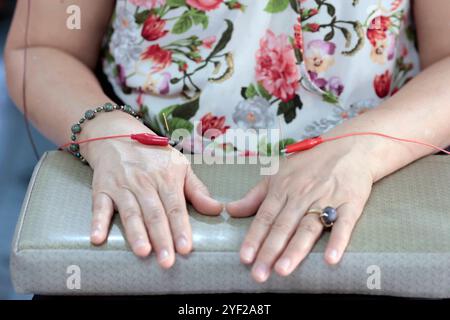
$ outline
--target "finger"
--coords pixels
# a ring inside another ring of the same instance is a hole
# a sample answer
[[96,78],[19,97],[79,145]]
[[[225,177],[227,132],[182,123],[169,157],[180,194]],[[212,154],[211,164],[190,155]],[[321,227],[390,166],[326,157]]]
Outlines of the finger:
[[242,245],[240,253],[241,261],[244,263],[248,264],[253,262],[256,254],[266,237],[273,222],[286,202],[286,196],[277,192],[271,191],[261,205],[251,225]]
[[191,203],[196,210],[201,213],[207,215],[219,215],[223,209],[223,205],[218,201],[212,198],[207,188],[197,176],[196,176],[191,167],[189,167],[186,175],[185,182],[184,190],[186,197]]
[[252,270],[252,275],[256,281],[261,282],[266,281],[269,276],[271,268],[276,260],[287,246],[288,242],[294,233],[304,213],[307,209],[312,201],[307,201],[306,199],[301,202],[288,200],[285,206],[274,222],[267,237],[258,253],[254,266]]
[[345,250],[350,240],[352,232],[363,210],[363,206],[360,207],[347,203],[340,206],[337,210],[337,219],[332,228],[330,238],[327,247],[325,251],[325,259],[327,263],[332,264],[336,264],[340,261]]
[[113,199],[119,212],[120,217],[124,228],[127,239],[133,251],[137,256],[144,257],[148,256],[151,250],[151,246],[147,234],[140,207],[134,195],[129,190],[121,189],[115,195]]
[[100,245],[106,240],[111,220],[114,212],[113,204],[112,200],[106,193],[100,192],[93,194],[92,209],[93,215],[91,229],[91,242],[96,245]]
[[263,179],[253,188],[241,199],[227,204],[226,207],[227,212],[233,217],[247,217],[255,214],[262,202],[266,196],[268,191],[268,179]]
[[162,193],[162,200],[165,211],[168,218],[169,224],[176,249],[181,254],[188,254],[192,249],[192,235],[188,212],[187,211],[185,198],[183,190],[183,183],[172,185],[171,191],[168,186],[163,187],[164,191],[160,191],[160,196]]
[[291,239],[286,249],[277,261],[274,268],[277,273],[283,276],[291,274],[310,252],[318,239],[321,235],[324,228],[322,223],[320,220],[319,215],[310,213],[311,214],[306,213],[307,210],[326,207],[330,203],[323,200],[312,203],[305,212],[305,215],[302,218],[295,233]]
[[144,219],[148,232],[152,246],[157,255],[158,263],[164,268],[169,268],[175,263],[175,257],[172,238],[168,221],[164,207],[161,201],[159,193],[154,188],[148,188],[144,194],[139,193],[139,200],[143,211]]

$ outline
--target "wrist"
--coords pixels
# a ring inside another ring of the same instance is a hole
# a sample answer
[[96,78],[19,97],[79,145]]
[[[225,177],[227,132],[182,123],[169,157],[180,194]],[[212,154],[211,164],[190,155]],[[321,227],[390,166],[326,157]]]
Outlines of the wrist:
[[[379,137],[371,136],[350,136],[337,140],[324,143],[327,144],[334,144],[341,154],[345,154],[349,155],[356,165],[360,165],[365,167],[371,176],[373,181],[374,182],[382,178],[381,174],[382,170],[380,159],[384,159],[380,156],[385,148],[383,147],[384,141],[380,141]],[[342,132],[333,132],[331,131],[322,135],[323,139],[335,137],[346,133]]]
[[[139,120],[123,112],[117,112],[102,113],[97,115],[95,119],[86,123],[79,135],[79,141],[87,139],[97,138],[105,136],[118,135],[123,135],[135,133],[141,133],[146,132],[150,133],[153,132]],[[124,139],[110,139],[106,140],[102,140],[85,143],[80,145],[80,152],[92,167],[96,163],[98,158],[104,153],[104,148],[110,146],[122,143]]]

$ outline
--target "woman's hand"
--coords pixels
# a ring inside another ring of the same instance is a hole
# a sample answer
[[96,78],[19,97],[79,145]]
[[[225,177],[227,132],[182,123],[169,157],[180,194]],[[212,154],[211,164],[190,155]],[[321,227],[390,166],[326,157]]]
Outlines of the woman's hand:
[[[193,172],[186,158],[175,149],[168,147],[154,147],[141,145],[131,140],[120,139],[100,141],[83,145],[81,150],[93,169],[93,213],[91,241],[96,245],[103,243],[106,239],[114,208],[119,212],[128,242],[136,256],[146,257],[152,250],[156,252],[160,265],[165,268],[171,267],[175,260],[175,251],[181,254],[188,254],[192,249],[192,235],[185,200],[185,196],[199,212],[210,215],[219,215],[223,205],[210,197],[206,188]],[[109,114],[100,114],[82,133],[87,131],[89,137],[127,133],[152,132],[135,119],[117,112]]]
[[338,217],[332,229],[330,239],[325,252],[325,260],[332,265],[338,263],[350,239],[352,231],[369,196],[373,182],[373,176],[364,152],[353,145],[351,139],[326,143],[308,151],[291,156],[280,163],[280,170],[276,175],[265,178],[241,200],[227,204],[227,210],[233,217],[246,217],[258,212],[242,245],[240,253],[241,261],[246,264],[253,264],[252,275],[257,282],[267,281],[273,267],[279,275],[286,276],[292,273],[308,254],[323,231],[324,227],[316,214],[304,214],[310,209],[322,209],[328,206],[336,208]]

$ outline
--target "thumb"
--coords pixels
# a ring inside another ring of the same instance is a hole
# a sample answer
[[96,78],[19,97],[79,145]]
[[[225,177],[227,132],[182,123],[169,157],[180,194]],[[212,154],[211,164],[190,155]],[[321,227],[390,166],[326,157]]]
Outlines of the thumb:
[[207,188],[197,176],[196,176],[191,167],[188,167],[188,171],[185,180],[185,185],[184,189],[186,198],[190,201],[194,208],[199,212],[206,215],[219,215],[223,209],[223,205],[218,201],[212,198],[211,197]]
[[227,204],[226,207],[227,212],[233,217],[247,217],[252,215],[256,213],[260,205],[265,198],[268,190],[268,179],[264,178],[241,199]]

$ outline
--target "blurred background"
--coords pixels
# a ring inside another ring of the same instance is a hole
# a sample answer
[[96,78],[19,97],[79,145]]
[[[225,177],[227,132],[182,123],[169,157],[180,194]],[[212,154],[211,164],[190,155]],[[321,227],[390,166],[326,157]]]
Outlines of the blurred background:
[[[16,294],[12,287],[9,270],[9,259],[11,242],[21,206],[33,168],[37,162],[27,135],[23,116],[16,108],[14,104],[9,98],[6,83],[4,66],[3,51],[16,0],[0,0],[0,300],[9,299],[30,299],[32,296]],[[39,134],[36,130],[32,130],[32,134],[40,154],[46,150],[54,148],[52,144]]]

